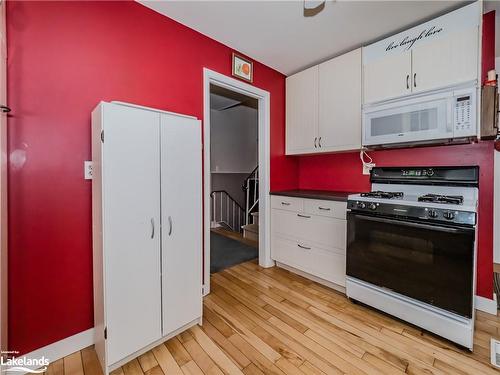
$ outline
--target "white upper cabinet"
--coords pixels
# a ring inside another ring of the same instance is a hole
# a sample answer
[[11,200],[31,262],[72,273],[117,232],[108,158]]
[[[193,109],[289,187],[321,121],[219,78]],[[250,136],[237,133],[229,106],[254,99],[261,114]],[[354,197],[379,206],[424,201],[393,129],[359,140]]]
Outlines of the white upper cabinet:
[[358,149],[361,147],[361,48],[328,61],[319,65],[319,119],[318,144],[320,151],[342,151]]
[[361,148],[361,48],[298,73],[287,78],[286,97],[286,154],[307,154],[327,152],[354,150]]
[[388,99],[405,95],[411,92],[411,50],[400,54],[396,54],[383,58],[377,60],[363,66],[364,78],[364,102],[369,103]]
[[286,78],[286,154],[295,154],[306,153],[314,149],[317,144],[318,114],[318,66],[315,66]]
[[478,80],[479,40],[479,29],[481,10],[479,2],[475,2],[462,8],[380,41],[363,48],[363,59],[364,85],[363,94],[364,104],[369,104],[385,100],[398,98],[406,95],[444,88]]
[[413,71],[412,82],[413,84],[412,91],[417,92],[435,89],[465,82],[471,81],[477,78],[478,68],[478,29],[458,31],[436,40],[430,43],[424,44],[413,49],[412,54]]

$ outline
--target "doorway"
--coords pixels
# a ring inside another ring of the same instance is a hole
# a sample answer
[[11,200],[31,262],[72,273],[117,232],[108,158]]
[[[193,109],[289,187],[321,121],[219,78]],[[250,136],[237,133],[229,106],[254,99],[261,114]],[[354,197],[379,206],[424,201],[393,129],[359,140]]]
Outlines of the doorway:
[[244,261],[258,257],[259,264],[264,267],[270,267],[275,263],[270,259],[269,222],[270,203],[269,198],[269,93],[241,81],[204,69],[204,130],[203,134],[204,158],[204,296],[210,292],[210,274]]

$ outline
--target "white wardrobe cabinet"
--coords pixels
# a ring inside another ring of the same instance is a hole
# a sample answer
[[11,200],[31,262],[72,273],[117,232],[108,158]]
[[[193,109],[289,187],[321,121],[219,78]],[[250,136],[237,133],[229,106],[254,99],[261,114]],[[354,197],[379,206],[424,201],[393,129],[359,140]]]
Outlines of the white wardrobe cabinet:
[[105,374],[170,337],[193,325],[201,322],[202,310],[201,252],[202,218],[201,193],[201,133],[200,122],[194,118],[126,104],[101,102],[92,113],[93,205],[94,316],[95,324],[95,348]]
[[361,48],[353,51],[288,77],[286,81],[286,154],[291,155],[353,150],[361,148]]

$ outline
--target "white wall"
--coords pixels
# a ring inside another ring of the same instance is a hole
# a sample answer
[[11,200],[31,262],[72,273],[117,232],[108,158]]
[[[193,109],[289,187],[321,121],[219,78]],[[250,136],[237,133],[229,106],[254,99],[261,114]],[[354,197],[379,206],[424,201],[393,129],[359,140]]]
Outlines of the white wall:
[[218,173],[250,173],[258,165],[258,110],[241,105],[224,111],[211,110],[211,171]]

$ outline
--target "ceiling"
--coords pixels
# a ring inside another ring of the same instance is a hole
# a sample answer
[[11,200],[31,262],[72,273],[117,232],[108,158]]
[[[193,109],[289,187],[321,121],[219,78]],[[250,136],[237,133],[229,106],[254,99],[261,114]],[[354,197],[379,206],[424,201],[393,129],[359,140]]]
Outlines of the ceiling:
[[463,1],[328,1],[323,11],[315,16],[307,18],[303,16],[303,1],[154,1],[140,0],[139,2],[244,54],[287,75],[292,74],[305,68],[420,23],[464,5]]
[[258,108],[258,100],[247,96],[243,94],[238,93],[216,85],[210,85],[210,108],[214,110],[221,111],[227,110],[233,108],[240,106],[244,106],[256,109]]

